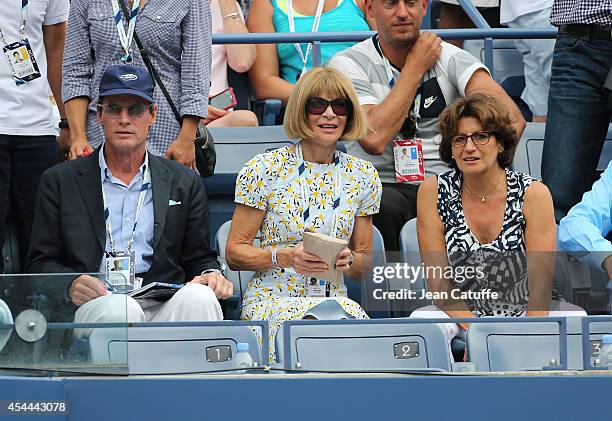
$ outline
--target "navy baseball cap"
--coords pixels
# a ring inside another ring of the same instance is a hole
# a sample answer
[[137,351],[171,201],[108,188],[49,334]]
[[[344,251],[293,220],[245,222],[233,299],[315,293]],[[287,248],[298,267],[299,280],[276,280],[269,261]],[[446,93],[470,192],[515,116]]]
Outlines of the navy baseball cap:
[[153,98],[154,84],[148,72],[145,68],[133,65],[127,65],[122,64],[109,66],[102,75],[99,86],[99,98],[107,96],[125,94],[135,95],[145,99],[150,102],[154,102]]

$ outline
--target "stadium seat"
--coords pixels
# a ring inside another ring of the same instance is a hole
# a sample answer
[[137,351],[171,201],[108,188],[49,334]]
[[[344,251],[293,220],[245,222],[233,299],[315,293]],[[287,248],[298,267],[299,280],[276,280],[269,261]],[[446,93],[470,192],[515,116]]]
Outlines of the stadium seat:
[[[389,317],[390,313],[389,302],[385,301],[375,300],[373,294],[374,289],[381,289],[384,291],[389,291],[389,284],[387,280],[379,284],[373,282],[373,272],[371,269],[364,280],[355,280],[351,278],[345,277],[345,281],[347,288],[348,297],[357,302],[363,307],[371,318],[382,318]],[[379,230],[374,226],[372,226],[372,268],[377,267],[386,267],[387,263],[384,240]]]
[[214,236],[216,232],[223,223],[231,219],[235,208],[234,197],[236,178],[243,165],[258,154],[267,152],[285,146],[294,144],[297,140],[287,138],[283,126],[271,126],[267,127],[213,128],[209,129],[214,138],[217,160],[214,176],[203,179],[209,201],[210,223],[209,231],[210,233],[209,244],[214,244]]
[[[516,48],[512,40],[500,39],[495,39],[493,42],[494,79],[499,83],[511,76],[522,76],[524,72],[522,57]],[[485,52],[483,40],[466,40],[462,48],[484,63]]]
[[[541,164],[545,130],[545,123],[535,123],[529,122],[524,130],[517,148],[513,164],[514,170],[528,174],[541,181]],[[607,166],[612,157],[612,124],[609,128],[597,168],[598,170],[603,171]]]
[[[244,342],[249,344],[249,351],[254,362],[261,366],[264,361],[258,339],[252,328],[244,323],[223,321],[224,322],[202,322],[203,326],[192,326],[146,327],[146,322],[137,327],[121,328],[94,328],[89,337],[90,362],[94,366],[98,365],[103,366],[113,365],[123,370],[126,364],[130,374],[172,374],[205,372],[219,370],[231,370],[234,366],[233,358],[236,354],[236,344]],[[251,326],[262,326],[266,321],[252,321]],[[267,353],[267,339],[265,337],[263,345]]]
[[[557,365],[563,363],[560,359],[559,326],[557,322],[532,322],[525,318],[525,322],[509,323],[473,323],[468,331],[467,338],[467,345],[470,361],[475,364],[477,371],[489,372],[539,370],[550,367],[552,359]],[[567,317],[567,339],[568,349],[567,368],[571,370],[583,370],[581,325],[582,317]],[[602,335],[612,333],[612,322],[591,323],[590,334],[591,348],[589,351],[594,359],[597,355]],[[589,318],[596,321],[598,316],[593,316]]]
[[[254,273],[253,271],[233,271],[228,267],[225,272],[226,278],[233,283],[234,291],[234,295],[239,294],[233,314],[233,320],[240,320],[240,308],[243,296],[250,280]],[[215,237],[215,246],[218,251],[221,258],[225,260],[225,250],[228,236],[231,226],[231,221],[225,221],[217,231]],[[256,238],[253,245],[258,245],[260,241]]]
[[256,114],[260,126],[273,126],[277,124],[276,122],[282,111],[282,101],[275,99],[257,100],[249,80],[247,73],[237,73],[228,67],[228,83],[233,89],[238,104],[234,109],[251,110]]
[[433,323],[408,323],[406,319],[386,319],[370,320],[359,319],[355,320],[324,321],[320,320],[296,320],[285,322],[277,334],[275,343],[279,365],[285,369],[296,369],[320,371],[397,371],[418,370],[451,371],[451,363],[446,339],[440,327]]
[[[400,250],[402,254],[402,261],[412,267],[417,267],[421,266],[421,260],[417,235],[417,219],[415,218],[408,221],[402,228],[400,232]],[[422,291],[427,289],[426,281],[421,271],[421,276],[413,282],[401,279],[392,280],[390,288],[393,290],[398,290],[403,288],[418,291]],[[408,316],[416,309],[432,304],[431,300],[424,299],[420,300],[416,299],[414,300],[402,300],[402,309],[399,309],[401,316]]]

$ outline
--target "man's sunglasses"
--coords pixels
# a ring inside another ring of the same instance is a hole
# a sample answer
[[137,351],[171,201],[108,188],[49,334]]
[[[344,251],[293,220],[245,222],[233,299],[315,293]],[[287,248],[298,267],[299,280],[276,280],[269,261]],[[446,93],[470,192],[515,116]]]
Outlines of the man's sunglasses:
[[334,99],[330,101],[323,98],[317,97],[309,97],[306,103],[306,111],[311,114],[316,115],[320,115],[324,113],[331,104],[333,112],[338,116],[346,116],[352,109],[352,104],[349,99],[344,98],[340,98]]
[[111,118],[118,118],[122,112],[123,108],[127,108],[128,116],[135,119],[140,118],[144,115],[145,110],[153,111],[153,104],[144,104],[138,103],[126,105],[127,104],[109,103],[103,104],[98,104],[98,110],[108,117]]

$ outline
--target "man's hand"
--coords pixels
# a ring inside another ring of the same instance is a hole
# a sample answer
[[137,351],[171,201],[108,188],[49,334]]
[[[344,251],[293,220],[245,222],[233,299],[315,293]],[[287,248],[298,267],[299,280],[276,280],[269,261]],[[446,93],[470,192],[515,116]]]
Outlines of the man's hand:
[[208,114],[207,118],[201,120],[206,125],[213,121],[226,115],[230,112],[229,111],[220,109],[212,106],[208,105]]
[[71,285],[69,291],[71,301],[76,305],[80,306],[96,298],[110,294],[110,293],[106,288],[103,282],[102,282],[96,278],[89,275],[81,275],[74,280]]
[[354,254],[349,248],[345,248],[336,256],[335,267],[338,270],[345,272],[349,270],[354,260]]
[[432,68],[441,55],[442,48],[441,43],[442,40],[435,34],[431,32],[421,32],[413,46],[407,55],[404,68],[422,75]]
[[90,155],[93,151],[93,149],[89,143],[86,137],[80,138],[70,138],[70,140],[65,143],[62,143],[62,137],[61,133],[65,132],[67,130],[63,130],[60,134],[60,148],[64,154],[65,160],[73,160],[82,157]]
[[221,300],[230,298],[233,294],[233,284],[229,281],[222,275],[216,272],[211,272],[203,275],[198,276],[194,277],[190,283],[197,283],[209,286],[214,292],[216,297]]
[[324,274],[328,269],[328,265],[317,256],[304,251],[302,243],[293,248],[293,266],[296,272],[302,274]]
[[187,138],[180,134],[175,140],[174,140],[166,151],[165,158],[175,161],[191,169],[196,170],[195,157],[195,138]]

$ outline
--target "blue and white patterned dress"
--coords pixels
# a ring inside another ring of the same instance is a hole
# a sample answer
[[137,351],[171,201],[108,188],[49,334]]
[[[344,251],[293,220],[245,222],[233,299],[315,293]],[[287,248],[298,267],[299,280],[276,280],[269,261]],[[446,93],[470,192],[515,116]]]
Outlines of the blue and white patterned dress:
[[482,278],[474,277],[464,283],[453,282],[463,291],[481,291],[487,288],[500,294],[499,300],[485,299],[469,299],[465,302],[476,316],[517,316],[525,310],[528,300],[527,266],[526,249],[524,239],[525,220],[523,213],[524,198],[526,190],[535,180],[528,175],[506,170],[507,188],[507,198],[502,229],[497,238],[486,244],[481,244],[471,231],[466,221],[461,196],[462,174],[455,169],[438,176],[438,211],[444,226],[446,247],[449,264],[453,267],[464,266],[483,267],[485,276]]
[[[266,211],[260,231],[260,247],[268,249],[281,248],[301,242],[304,230],[297,160],[294,149],[288,146],[255,157],[244,166],[237,179],[235,199],[236,203]],[[248,320],[268,320],[270,328],[270,356],[274,356],[274,338],[282,323],[287,320],[301,319],[308,310],[325,300],[335,299],[347,313],[356,318],[368,318],[359,304],[347,298],[346,286],[333,283],[330,286],[330,297],[307,297],[304,284],[309,277],[284,269],[271,269],[257,272],[250,281],[244,296],[241,318]],[[382,188],[376,169],[368,162],[338,151],[341,198],[336,236],[347,240],[351,237],[356,216],[369,216],[379,211]],[[334,195],[333,164],[321,164],[306,162],[304,175],[306,180],[305,193],[310,199],[310,217],[308,227],[317,232],[330,234],[332,222]]]

